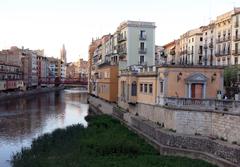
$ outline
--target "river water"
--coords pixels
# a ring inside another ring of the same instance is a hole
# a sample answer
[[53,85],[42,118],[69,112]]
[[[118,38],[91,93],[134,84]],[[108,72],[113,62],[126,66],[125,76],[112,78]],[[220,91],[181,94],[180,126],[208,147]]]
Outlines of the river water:
[[87,93],[85,93],[79,89],[68,89],[60,91],[37,95],[19,99],[15,99],[10,101],[4,102],[0,102],[0,167],[11,167],[9,161],[14,152],[20,151],[22,147],[28,147],[31,145],[32,139],[37,137],[42,134],[51,132],[58,128],[63,128],[67,126],[80,123],[87,127],[87,123],[84,118],[88,115]]

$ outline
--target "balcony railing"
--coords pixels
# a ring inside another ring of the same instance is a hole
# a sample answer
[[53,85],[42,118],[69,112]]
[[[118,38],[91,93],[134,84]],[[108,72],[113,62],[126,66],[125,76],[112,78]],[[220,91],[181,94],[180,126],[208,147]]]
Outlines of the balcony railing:
[[237,35],[233,37],[233,39],[236,43],[236,41],[240,41],[240,35]]
[[120,36],[122,35],[118,36],[117,40],[119,41],[117,42],[122,42],[127,40],[126,36]]
[[231,40],[231,36],[229,35],[221,38],[217,38],[216,40],[216,43],[220,43],[225,42]]
[[203,48],[205,49],[208,49],[208,45],[206,44],[205,43]]
[[240,49],[236,50],[232,50],[232,54],[235,55],[240,55]]
[[117,49],[118,54],[122,55],[127,53],[127,52],[126,48],[118,48],[118,51]]
[[239,22],[235,22],[234,27],[234,28],[238,28],[239,26]]
[[209,44],[209,48],[213,48],[213,42],[210,42]]
[[146,40],[146,38],[147,40],[146,35],[140,35],[139,38],[139,40]]
[[146,54],[147,53],[147,49],[145,48],[139,48],[139,54]]

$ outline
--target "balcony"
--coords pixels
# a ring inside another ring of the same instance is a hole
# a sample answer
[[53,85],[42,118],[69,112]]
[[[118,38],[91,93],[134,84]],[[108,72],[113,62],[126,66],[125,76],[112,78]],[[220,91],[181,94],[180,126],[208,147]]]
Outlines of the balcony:
[[215,54],[216,58],[217,57],[223,56],[223,53],[219,51],[218,50]]
[[119,35],[117,39],[117,41],[120,42],[118,43],[123,42],[127,40],[126,36],[120,35]]
[[236,43],[236,41],[240,41],[240,35],[237,35],[233,37],[233,39]]
[[232,50],[232,54],[235,56],[236,56],[240,55],[240,49],[236,50]]
[[145,48],[139,48],[139,54],[146,54],[147,53],[147,49]]
[[147,40],[146,35],[140,35],[139,38],[139,40],[146,40],[146,38]]
[[206,44],[204,44],[204,49],[208,49],[208,45]]
[[209,44],[209,48],[211,48],[212,50],[213,46],[213,42],[210,42]]
[[118,48],[117,52],[118,52],[119,55],[123,55],[127,54],[127,52],[126,48]]
[[234,28],[238,28],[239,26],[239,22],[235,22],[234,24]]

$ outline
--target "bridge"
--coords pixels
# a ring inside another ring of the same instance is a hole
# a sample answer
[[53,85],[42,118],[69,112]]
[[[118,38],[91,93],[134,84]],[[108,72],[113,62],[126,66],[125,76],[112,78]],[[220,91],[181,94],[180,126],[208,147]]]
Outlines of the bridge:
[[54,78],[50,78],[51,77],[47,78],[40,78],[38,83],[40,84],[38,85],[65,85],[67,87],[82,87],[87,88],[88,86],[88,80],[85,76],[85,78],[67,78],[61,79],[58,77]]

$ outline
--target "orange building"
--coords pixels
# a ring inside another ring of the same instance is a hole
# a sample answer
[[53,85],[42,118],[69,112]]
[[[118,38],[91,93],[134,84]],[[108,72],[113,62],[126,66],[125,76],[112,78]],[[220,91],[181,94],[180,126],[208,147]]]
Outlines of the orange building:
[[155,105],[165,105],[167,100],[188,99],[216,99],[222,96],[224,91],[223,86],[223,68],[215,66],[214,67],[208,66],[194,66],[172,65],[164,65],[156,67],[141,67],[138,69],[134,69],[122,70],[120,73],[118,83],[119,81],[118,92],[118,105],[123,108],[128,109],[132,105],[139,103]]
[[204,99],[216,99],[218,94],[223,93],[223,68],[215,66],[214,67],[208,66],[162,66],[158,68],[159,91],[158,92],[159,97],[172,97],[183,98]]
[[116,65],[111,65],[108,63],[106,63],[99,66],[98,67],[97,74],[98,72],[98,77],[96,81],[97,92],[97,96],[107,101],[112,102],[117,102],[118,88],[118,66]]

